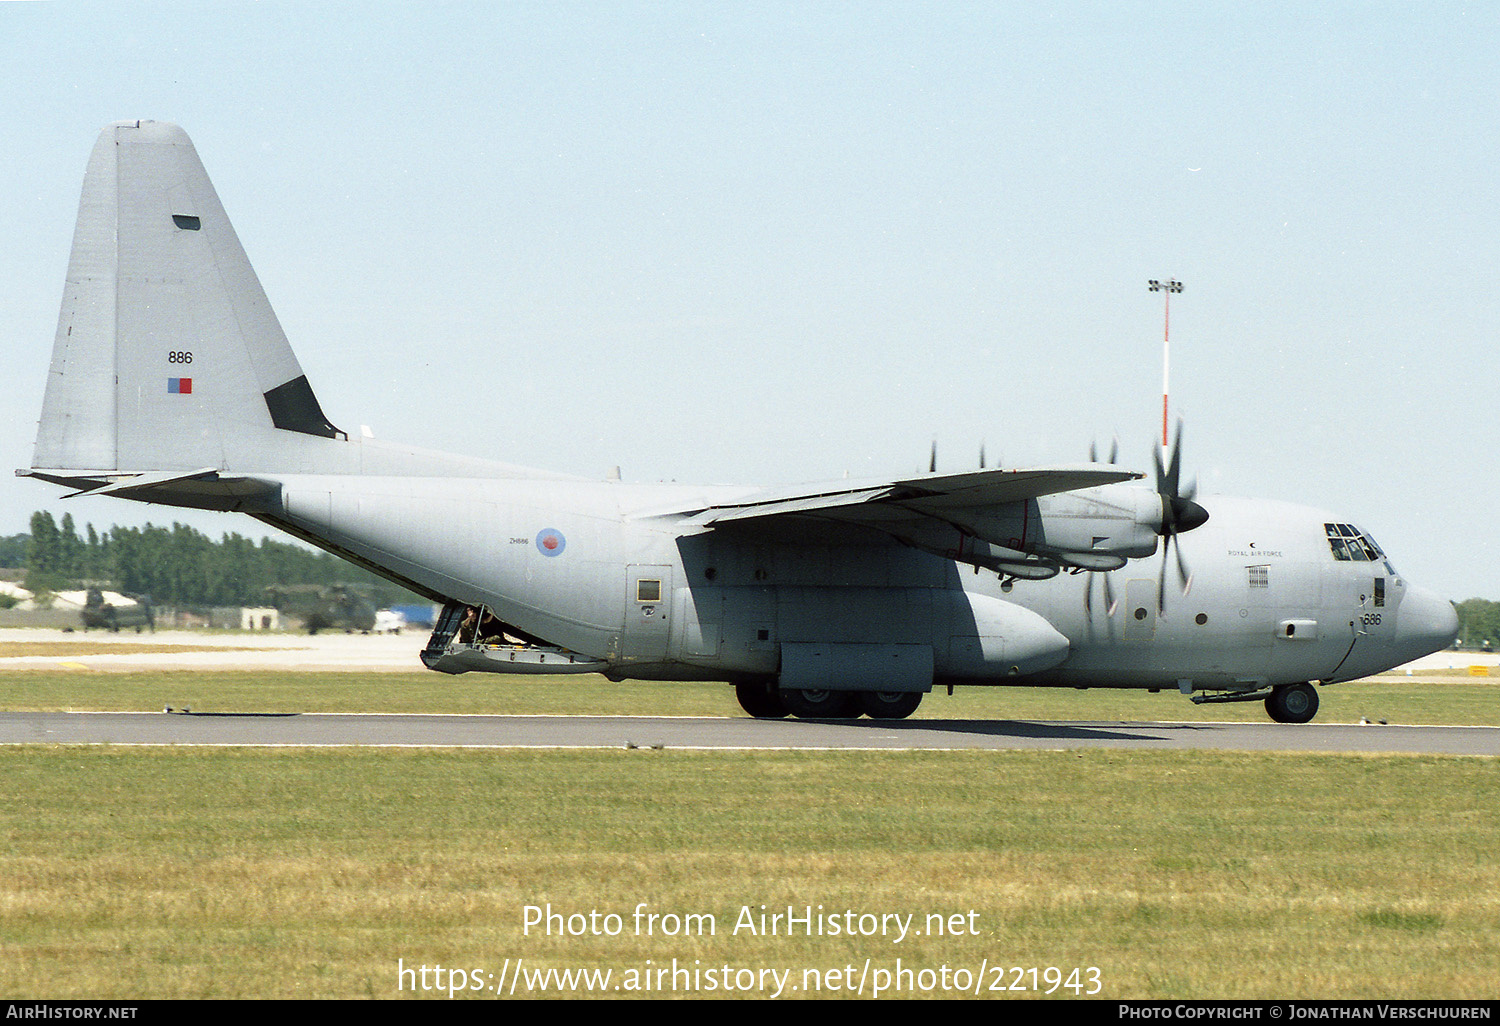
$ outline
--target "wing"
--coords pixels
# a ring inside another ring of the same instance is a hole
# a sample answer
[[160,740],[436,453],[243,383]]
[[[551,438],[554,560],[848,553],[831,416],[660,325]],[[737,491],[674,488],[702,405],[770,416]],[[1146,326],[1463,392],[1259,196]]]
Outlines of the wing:
[[860,523],[910,519],[913,514],[944,519],[950,516],[979,513],[1048,495],[1139,479],[1144,475],[1114,468],[1088,465],[1024,470],[984,470],[957,474],[924,476],[896,481],[840,482],[788,490],[766,490],[727,503],[710,506],[686,518],[687,525],[708,526],[786,516],[820,516]]
[[874,529],[912,546],[978,566],[1026,577],[1052,576],[1060,565],[1115,568],[1125,560],[1100,550],[1060,554],[1055,545],[1047,547],[1036,499],[1139,479],[1144,475],[1108,466],[1082,465],[1018,470],[999,469],[881,481],[842,482],[759,492],[695,510],[682,510],[681,526],[706,530],[771,529],[808,518]]

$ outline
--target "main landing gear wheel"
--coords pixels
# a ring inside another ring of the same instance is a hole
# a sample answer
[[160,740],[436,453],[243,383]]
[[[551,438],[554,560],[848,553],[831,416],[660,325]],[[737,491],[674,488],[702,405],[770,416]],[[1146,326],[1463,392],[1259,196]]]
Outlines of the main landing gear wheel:
[[858,693],[858,703],[863,712],[872,718],[881,719],[902,719],[911,715],[919,706],[923,697],[922,692],[886,692],[870,691]]
[[1315,689],[1309,682],[1293,685],[1279,686],[1273,689],[1272,694],[1265,699],[1265,707],[1270,717],[1275,721],[1281,723],[1306,723],[1313,719],[1319,707],[1319,698]]
[[847,691],[817,689],[817,690],[780,689],[778,693],[787,711],[799,718],[850,718],[859,715],[856,693]]
[[784,718],[787,714],[787,710],[781,699],[781,694],[773,685],[761,682],[739,683],[735,687],[737,699],[743,710],[755,718]]

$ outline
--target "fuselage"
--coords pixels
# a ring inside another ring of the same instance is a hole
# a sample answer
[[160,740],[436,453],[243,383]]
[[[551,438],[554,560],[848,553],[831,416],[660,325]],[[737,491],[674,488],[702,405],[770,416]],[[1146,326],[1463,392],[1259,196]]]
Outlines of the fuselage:
[[[1008,578],[904,545],[880,532],[808,516],[745,529],[683,528],[679,510],[731,500],[751,490],[556,480],[295,476],[282,479],[279,501],[259,514],[408,579],[437,597],[484,605],[531,636],[606,664],[611,676],[650,679],[774,680],[793,666],[815,667],[823,645],[878,686],[882,664],[899,676],[927,671],[933,683],[1242,690],[1294,682],[1348,680],[1387,669],[1447,645],[1457,628],[1452,604],[1408,583],[1371,541],[1344,518],[1289,504],[1225,497],[1201,498],[1210,520],[1178,539],[1192,581],[1184,593],[1171,573],[1160,596],[1162,555],[1133,559],[1116,571],[1064,573],[1045,581]],[[1140,485],[1113,485],[1097,490],[1135,499]]]

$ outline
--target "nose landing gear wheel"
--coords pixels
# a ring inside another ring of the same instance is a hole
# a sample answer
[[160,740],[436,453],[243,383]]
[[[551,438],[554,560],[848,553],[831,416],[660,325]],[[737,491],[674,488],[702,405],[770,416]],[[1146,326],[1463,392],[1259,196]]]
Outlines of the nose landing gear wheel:
[[1265,707],[1269,716],[1275,721],[1281,723],[1307,723],[1313,719],[1319,707],[1319,698],[1315,689],[1309,682],[1275,687],[1270,696],[1265,699]]

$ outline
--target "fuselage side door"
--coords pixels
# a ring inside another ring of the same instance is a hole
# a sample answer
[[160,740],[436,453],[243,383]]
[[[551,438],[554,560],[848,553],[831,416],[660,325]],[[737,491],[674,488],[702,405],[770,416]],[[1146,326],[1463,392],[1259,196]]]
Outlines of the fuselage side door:
[[619,660],[623,663],[653,663],[665,660],[671,631],[672,566],[668,565],[632,564],[627,567],[627,588],[625,620],[622,635]]

